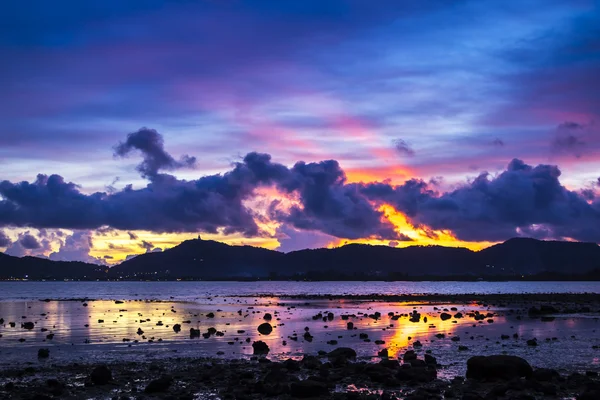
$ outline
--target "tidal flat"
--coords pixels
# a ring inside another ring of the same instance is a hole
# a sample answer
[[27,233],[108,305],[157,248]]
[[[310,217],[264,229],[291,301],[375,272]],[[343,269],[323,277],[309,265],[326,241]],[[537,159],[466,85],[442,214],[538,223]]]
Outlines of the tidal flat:
[[[139,398],[242,399],[307,397],[320,398],[486,398],[585,398],[598,389],[597,375],[600,370],[600,296],[595,294],[431,295],[414,296],[281,296],[205,297],[190,301],[146,299],[98,300],[84,298],[67,300],[44,299],[0,301],[0,398]],[[531,370],[515,375],[515,360],[507,359],[482,376],[473,376],[473,371],[486,369],[473,356],[517,356],[531,366]],[[97,381],[98,367],[106,379]]]

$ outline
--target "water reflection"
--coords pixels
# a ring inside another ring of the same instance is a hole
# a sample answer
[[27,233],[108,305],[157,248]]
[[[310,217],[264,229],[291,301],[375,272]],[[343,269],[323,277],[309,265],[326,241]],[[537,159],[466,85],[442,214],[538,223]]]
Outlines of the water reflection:
[[[176,351],[182,356],[219,356],[233,358],[252,355],[252,341],[263,340],[270,346],[269,357],[275,359],[296,358],[341,346],[353,347],[362,358],[375,359],[380,350],[387,348],[389,357],[399,357],[409,348],[421,353],[430,350],[453,374],[470,355],[504,352],[523,354],[540,365],[567,363],[576,364],[597,363],[597,357],[589,353],[590,342],[597,339],[598,318],[594,316],[571,316],[544,322],[502,309],[490,309],[474,303],[466,305],[440,305],[421,303],[398,303],[345,301],[286,301],[276,298],[231,298],[207,298],[197,302],[162,302],[128,301],[118,304],[113,301],[74,301],[0,302],[0,318],[4,318],[4,325],[0,327],[0,346],[3,350],[2,363],[9,363],[21,357],[23,351],[34,350],[42,346],[50,348],[53,360],[64,361],[88,358],[159,357]],[[273,332],[269,335],[259,335],[257,328],[268,311],[272,316]],[[201,333],[213,332],[206,337],[190,338],[190,328],[198,329]],[[524,341],[536,337],[540,345],[532,349]],[[21,322],[34,322],[34,329],[28,330],[21,327]],[[411,322],[409,315],[414,312],[421,314],[417,322]],[[307,328],[313,338],[310,342],[303,337]],[[452,316],[445,320],[440,319],[441,312]],[[178,333],[172,328],[176,323],[182,326]],[[354,329],[348,330],[347,323],[352,321]],[[552,347],[553,338],[561,344]],[[332,320],[326,317],[333,312]],[[423,345],[414,347],[417,341]]]

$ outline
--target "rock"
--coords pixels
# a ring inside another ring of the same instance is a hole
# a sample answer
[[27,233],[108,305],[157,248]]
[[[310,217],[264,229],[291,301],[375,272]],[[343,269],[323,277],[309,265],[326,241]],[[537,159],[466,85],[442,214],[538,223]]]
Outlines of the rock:
[[544,382],[552,381],[556,379],[561,378],[560,377],[559,373],[555,370],[547,368],[538,368],[533,371],[532,378],[537,381]]
[[528,315],[533,317],[538,316],[550,314],[555,314],[559,312],[557,309],[552,306],[546,305],[542,305],[539,309],[535,307],[531,307],[528,311]]
[[388,349],[383,349],[378,352],[378,356],[381,357],[387,358],[388,356]]
[[409,350],[405,352],[403,356],[403,360],[405,363],[417,359],[417,356],[414,350]]
[[49,353],[49,349],[45,348],[43,348],[38,350],[38,358],[44,359],[49,357],[50,351]]
[[452,318],[452,316],[450,314],[446,313],[442,313],[440,316],[441,320],[444,321]]
[[527,377],[528,378],[532,376],[533,370],[527,361],[520,357],[508,355],[494,355],[490,356],[479,356],[471,357],[467,362],[467,371],[466,375],[468,379],[483,380],[492,380],[496,379],[505,380],[509,380],[515,378]]
[[272,319],[272,315],[269,313],[265,313],[263,317],[264,320],[269,321]]
[[398,380],[403,381],[430,382],[437,378],[437,372],[435,368],[425,367],[414,367],[410,364],[403,364],[401,368],[400,367],[396,376]]
[[145,393],[148,394],[166,392],[169,388],[173,382],[173,378],[169,375],[165,375],[157,379],[152,381],[148,384],[144,390]]
[[458,319],[463,318],[463,314],[459,312],[455,314],[454,317],[454,318]]
[[200,336],[200,330],[198,329],[190,328],[190,337],[191,339],[195,338],[199,338]]
[[179,333],[181,330],[181,326],[180,324],[177,324],[173,325],[173,331],[177,333]]
[[305,355],[301,361],[302,366],[307,369],[316,369],[320,368],[322,364],[320,360],[317,357],[313,356]]
[[269,323],[265,322],[265,323],[259,325],[257,329],[259,333],[260,333],[264,335],[268,335],[272,332],[273,328],[272,327]]
[[347,328],[348,330],[352,330],[354,329],[354,325],[353,322],[348,322],[347,324]]
[[299,371],[301,367],[300,362],[297,361],[292,359],[286,359],[286,360],[282,362],[283,366],[289,371]]
[[106,365],[102,365],[94,368],[90,376],[91,381],[95,385],[104,385],[108,383],[112,380],[112,372]]
[[318,398],[327,395],[329,391],[325,383],[310,379],[297,382],[293,382],[290,387],[290,396],[298,398]]
[[21,324],[21,327],[25,329],[30,330],[34,329],[34,327],[35,327],[33,322],[25,322]]
[[528,341],[526,342],[528,346],[537,346],[537,339],[533,338],[535,339],[526,340]]
[[269,348],[267,344],[265,342],[261,341],[257,341],[252,344],[253,349],[253,353],[254,355],[267,354],[269,353]]
[[436,365],[437,363],[437,359],[429,354],[425,354],[424,356],[424,360],[426,364],[431,365]]
[[355,359],[357,355],[356,351],[350,348],[344,347],[340,347],[335,349],[328,353],[328,358],[332,359],[334,358],[341,357],[339,356],[344,357],[348,359]]
[[596,400],[600,399],[600,390],[587,390],[581,394],[576,397],[577,400]]
[[205,315],[207,316],[205,317],[210,318],[214,318],[215,316],[215,314],[211,312]]
[[64,391],[65,385],[60,382],[56,379],[49,379],[46,381],[46,385],[48,389],[48,392],[53,396],[60,396],[62,395]]
[[389,359],[384,359],[380,361],[379,364],[387,368],[392,369],[396,369],[400,367],[400,365],[398,361],[397,360]]

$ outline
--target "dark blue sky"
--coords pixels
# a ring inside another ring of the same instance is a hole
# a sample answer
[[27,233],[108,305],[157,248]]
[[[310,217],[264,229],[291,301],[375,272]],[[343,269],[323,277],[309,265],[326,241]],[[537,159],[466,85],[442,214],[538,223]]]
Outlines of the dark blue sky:
[[[600,223],[595,200],[600,166],[600,3],[596,1],[429,1],[425,2],[341,0],[263,1],[31,1],[4,3],[0,17],[0,182],[0,223],[5,227],[0,246],[15,254],[50,254],[68,242],[96,255],[143,251],[147,248],[134,241],[120,244],[120,252],[110,252],[109,241],[95,229],[113,227],[121,239],[129,229],[170,247],[185,235],[208,233],[222,239],[289,249],[350,240],[397,241],[414,229],[442,232],[461,242],[492,242],[519,235],[600,242],[595,230],[581,222]],[[291,185],[281,176],[249,180],[233,192],[215,183],[216,175],[230,171],[248,152],[265,153],[301,181],[312,173],[292,167],[298,161],[323,168],[322,160],[335,160],[342,177],[332,182],[340,187]],[[429,185],[419,189],[422,202],[404,209],[407,200],[373,198],[373,183],[384,182],[391,189],[413,179]],[[159,133],[149,142],[116,153],[114,147],[144,126]],[[50,181],[35,176],[57,174],[81,202],[74,204],[56,192],[44,195]],[[123,202],[134,200],[157,218],[153,221],[132,215]],[[520,160],[533,170],[518,191],[514,159]],[[380,207],[392,204],[411,227],[399,228]],[[501,198],[472,188],[486,176],[487,190],[517,191]],[[36,202],[14,191],[21,180],[35,187]],[[551,171],[549,192],[542,191],[536,172]],[[171,174],[170,188],[148,174],[148,166],[157,175]],[[206,192],[189,197],[185,185],[200,185]],[[452,201],[457,212],[442,211],[444,201]],[[270,202],[272,195],[282,197],[278,210]],[[529,196],[529,206],[509,202]],[[81,211],[96,218],[73,220]],[[169,206],[188,213],[164,212]],[[419,234],[412,240],[437,239]],[[553,193],[561,199],[539,200]],[[31,239],[37,238],[40,250],[36,252]],[[140,167],[140,151],[147,156]],[[363,190],[351,186],[364,181]]]

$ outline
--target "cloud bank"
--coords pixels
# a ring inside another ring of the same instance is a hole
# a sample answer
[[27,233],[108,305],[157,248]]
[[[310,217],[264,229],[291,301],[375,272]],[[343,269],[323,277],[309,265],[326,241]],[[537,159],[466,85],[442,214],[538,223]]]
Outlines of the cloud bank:
[[[457,239],[468,241],[501,241],[522,233],[534,232],[543,238],[566,238],[585,241],[600,242],[600,202],[594,191],[584,194],[568,189],[559,182],[561,172],[557,166],[541,164],[534,167],[514,158],[502,173],[495,176],[484,173],[451,191],[438,193],[434,184],[413,178],[398,186],[385,181],[370,183],[348,183],[345,173],[336,160],[305,163],[301,161],[290,167],[272,161],[272,155],[254,152],[248,153],[226,173],[204,176],[195,180],[182,180],[161,171],[191,166],[196,158],[185,156],[178,161],[164,149],[162,137],[156,131],[144,128],[130,135],[115,147],[117,155],[126,155],[135,149],[142,153],[143,160],[137,168],[141,175],[150,181],[144,188],[135,189],[130,185],[119,191],[85,194],[77,184],[65,181],[60,175],[38,175],[34,182],[0,182],[0,227],[61,228],[83,230],[110,228],[127,231],[142,230],[165,233],[178,232],[238,233],[247,237],[266,236],[256,221],[264,218],[246,205],[261,187],[275,187],[278,192],[295,200],[290,207],[277,198],[270,201],[266,218],[296,230],[316,232],[333,237],[350,239],[371,238],[394,241],[412,240],[397,230],[379,209],[386,203],[406,215],[411,224],[427,229],[451,231]],[[42,245],[33,236],[24,234],[17,241],[20,247],[27,249]],[[85,237],[72,237],[68,240],[75,242],[85,241]],[[149,243],[142,246],[148,251],[153,248]]]

